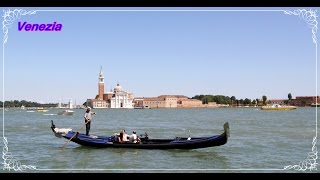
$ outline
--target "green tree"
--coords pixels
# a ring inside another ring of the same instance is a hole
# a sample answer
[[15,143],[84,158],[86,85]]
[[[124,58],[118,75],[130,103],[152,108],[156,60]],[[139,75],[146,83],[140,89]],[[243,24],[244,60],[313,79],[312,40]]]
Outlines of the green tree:
[[288,100],[286,104],[289,104],[290,100],[291,102],[292,96],[290,92],[288,95]]
[[208,101],[209,98],[207,96],[203,98],[204,102],[204,104],[208,104],[209,100]]
[[244,100],[242,99],[240,99],[239,102],[242,106],[244,104]]
[[256,105],[254,104],[257,104],[255,99],[254,101],[253,99],[252,104]]
[[231,99],[231,104],[233,105],[234,104],[236,99],[235,96],[233,96],[229,99]]
[[266,106],[267,97],[268,96],[263,95],[262,98],[264,106],[265,104]]
[[245,98],[244,103],[246,105],[250,105],[251,104],[251,100],[247,98]]

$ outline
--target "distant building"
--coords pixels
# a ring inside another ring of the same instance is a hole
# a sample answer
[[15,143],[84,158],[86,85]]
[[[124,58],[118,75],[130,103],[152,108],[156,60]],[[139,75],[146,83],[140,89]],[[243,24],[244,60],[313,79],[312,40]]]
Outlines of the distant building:
[[203,107],[202,101],[201,101],[197,99],[179,99],[178,102],[178,107],[185,108],[199,107]]
[[202,101],[195,99],[191,99],[186,96],[180,95],[160,95],[162,96],[154,97],[143,97],[135,98],[134,100],[135,108],[185,108],[204,107],[212,107],[215,105],[204,105],[203,106]]
[[162,95],[162,96],[146,98],[143,99],[142,103],[143,107],[152,108],[176,108],[177,106],[177,98],[174,96],[166,95]]
[[87,99],[87,106],[89,106],[93,108],[107,108],[109,107],[109,103],[108,102],[104,100],[94,99]]
[[290,101],[289,102],[290,105],[299,106],[311,106],[311,104],[320,103],[320,96],[296,96],[296,99],[293,99]]
[[266,101],[268,102],[266,103],[270,104],[274,104],[285,105],[288,100],[289,99],[271,99]]
[[135,99],[134,97],[133,103],[135,108],[143,108],[144,107],[143,104],[144,97],[136,97]]
[[102,67],[101,67],[99,75],[98,90],[98,94],[97,94],[95,99],[87,99],[87,105],[93,108],[133,108],[133,98],[134,98],[132,93],[123,90],[123,89],[118,83],[114,90],[111,89],[110,92],[104,92],[104,78],[102,70]]
[[108,98],[110,97],[112,98],[108,99],[110,103],[110,108],[133,108],[133,98],[134,98],[132,93],[124,91],[120,85],[119,86],[119,82],[116,87],[115,87],[113,92],[106,93],[112,96],[107,96]]
[[287,99],[274,99],[268,100],[266,101],[270,104],[276,104],[285,105],[287,102],[289,105],[298,106],[311,106],[311,104],[320,103],[320,96],[296,96],[296,99],[291,99],[290,101]]

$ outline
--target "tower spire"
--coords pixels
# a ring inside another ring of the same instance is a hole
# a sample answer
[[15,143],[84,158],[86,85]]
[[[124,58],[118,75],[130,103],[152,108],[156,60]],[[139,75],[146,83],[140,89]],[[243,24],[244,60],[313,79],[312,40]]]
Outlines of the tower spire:
[[101,65],[99,76],[99,83],[104,83],[104,78],[102,70],[102,66]]
[[102,68],[102,64],[100,68],[100,72],[99,75],[101,76],[102,75],[103,76]]
[[98,98],[99,100],[103,100],[104,88],[104,78],[102,70],[102,65],[100,68],[99,78],[98,89]]

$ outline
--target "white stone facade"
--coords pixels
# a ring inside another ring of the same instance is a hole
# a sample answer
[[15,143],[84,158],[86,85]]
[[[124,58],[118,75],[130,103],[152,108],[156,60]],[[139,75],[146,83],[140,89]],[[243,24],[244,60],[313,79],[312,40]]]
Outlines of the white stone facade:
[[111,99],[110,100],[110,108],[134,108],[133,101],[132,93],[127,92],[122,90],[122,88],[118,83],[117,85],[114,89],[114,91]]

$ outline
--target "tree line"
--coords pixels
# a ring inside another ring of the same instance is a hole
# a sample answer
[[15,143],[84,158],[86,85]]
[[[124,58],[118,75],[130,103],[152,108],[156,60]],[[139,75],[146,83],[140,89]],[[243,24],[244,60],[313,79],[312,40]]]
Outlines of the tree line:
[[228,97],[230,96],[218,95],[197,95],[191,98],[193,99],[197,99],[202,101],[202,104],[207,104],[211,102],[215,102],[218,104],[222,104],[237,105],[237,106],[242,105],[246,106],[257,105],[265,105],[267,102],[267,96],[263,95],[261,100],[257,98],[252,100],[248,98],[242,99],[238,99],[234,96]]
[[[263,95],[261,99],[257,98],[252,100],[248,98],[242,99],[238,99],[234,96],[228,97],[230,96],[218,95],[196,95],[191,99],[197,99],[202,101],[202,104],[207,104],[211,102],[215,102],[218,104],[228,104],[232,106],[238,105],[237,106],[241,105],[248,106],[255,106],[253,105],[261,106],[265,105],[271,101],[268,101],[268,100],[266,95]],[[286,105],[287,104],[292,100],[292,96],[290,92],[288,95],[288,100],[285,101]]]
[[15,100],[11,101],[5,101],[4,104],[1,100],[0,103],[0,107],[11,108],[24,106],[27,107],[57,107],[57,103],[47,103],[43,104],[35,102],[28,101],[24,100],[21,101]]

